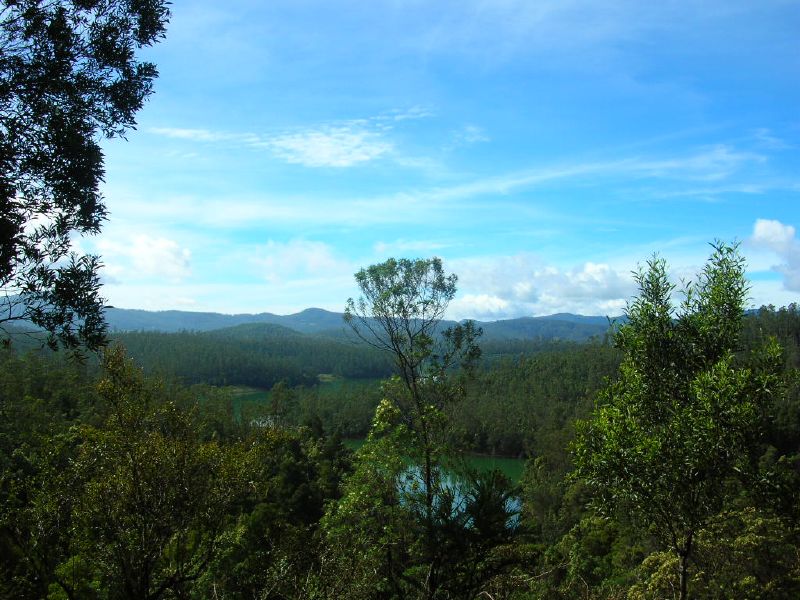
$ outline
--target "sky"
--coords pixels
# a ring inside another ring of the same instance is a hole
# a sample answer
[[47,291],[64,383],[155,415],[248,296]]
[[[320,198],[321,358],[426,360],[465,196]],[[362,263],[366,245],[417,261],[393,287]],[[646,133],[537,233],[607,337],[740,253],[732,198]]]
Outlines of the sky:
[[640,1],[522,0],[356,0],[176,0],[165,40],[141,54],[158,65],[160,76],[128,139],[105,141],[106,179],[103,190],[110,216],[99,236],[77,240],[76,247],[103,256],[104,295],[112,306],[127,308],[290,314],[312,306],[341,312],[348,297],[357,295],[354,272],[392,257],[439,257],[460,280],[448,317],[489,320],[567,312],[618,316],[637,292],[632,272],[656,254],[668,261],[675,283],[693,278],[709,256],[712,241],[738,242],[747,261],[751,305],[787,305],[800,295],[800,3],[775,0]]

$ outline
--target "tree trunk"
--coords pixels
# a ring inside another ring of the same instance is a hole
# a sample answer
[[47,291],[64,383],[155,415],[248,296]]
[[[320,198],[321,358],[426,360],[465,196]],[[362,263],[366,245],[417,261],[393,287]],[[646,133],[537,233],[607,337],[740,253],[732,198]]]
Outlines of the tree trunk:
[[687,600],[688,597],[687,592],[688,587],[687,576],[687,557],[684,553],[680,557],[680,600]]
[[688,600],[688,561],[692,548],[693,534],[691,531],[687,536],[686,542],[683,548],[677,550],[680,558],[680,600]]
[[426,440],[424,473],[426,492],[426,548],[427,560],[429,564],[429,571],[426,580],[426,590],[428,599],[433,598],[437,588],[435,568],[436,552],[436,539],[433,515],[434,508],[433,475],[433,468],[431,454]]

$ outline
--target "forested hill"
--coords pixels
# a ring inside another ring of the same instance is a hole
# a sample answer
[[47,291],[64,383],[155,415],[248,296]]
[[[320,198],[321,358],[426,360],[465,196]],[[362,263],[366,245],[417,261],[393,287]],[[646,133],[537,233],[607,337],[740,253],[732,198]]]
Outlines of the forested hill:
[[[148,372],[178,377],[186,383],[208,383],[214,385],[244,385],[267,389],[282,379],[291,385],[314,385],[322,373],[348,379],[372,379],[388,377],[394,370],[390,357],[360,341],[344,323],[341,314],[315,309],[283,317],[266,313],[259,315],[228,315],[171,311],[160,313],[111,309],[109,317],[113,339],[122,343],[131,357]],[[609,327],[605,318],[558,315],[551,318],[525,318],[479,324],[485,329],[481,344],[486,362],[494,362],[504,356],[528,355],[602,336]],[[214,327],[238,319],[246,322],[226,327]],[[252,320],[259,319],[280,319],[281,323]]]
[[[168,311],[155,312],[131,309],[109,308],[105,312],[111,331],[159,331],[164,333],[186,331],[210,331],[247,324],[265,323],[282,326],[301,333],[326,335],[332,337],[342,337],[348,332],[342,314],[312,307],[298,313],[284,316],[268,313],[230,315],[210,312]],[[608,317],[577,315],[563,313],[542,317],[528,317],[490,322],[476,322],[484,330],[483,341],[524,340],[549,340],[584,341],[596,336],[602,336],[609,328]],[[455,323],[444,322],[445,327]]]
[[389,357],[364,344],[301,333],[283,326],[266,323],[248,323],[228,328],[197,332],[186,331],[169,333],[152,331],[116,332],[112,339],[121,343],[133,359],[148,372],[176,376],[186,383],[205,383],[215,385],[243,385],[267,388],[282,380],[291,385],[311,385],[317,382],[319,374],[329,374],[350,379],[382,378],[392,373],[392,364]]
[[314,308],[307,309],[292,315],[278,315],[270,313],[246,314],[225,314],[209,312],[198,312],[171,310],[165,311],[149,311],[133,309],[107,308],[105,313],[110,329],[120,331],[157,331],[164,332],[195,331],[208,331],[232,327],[245,324],[264,323],[280,325],[302,333],[317,333],[341,329],[344,324],[342,314]]

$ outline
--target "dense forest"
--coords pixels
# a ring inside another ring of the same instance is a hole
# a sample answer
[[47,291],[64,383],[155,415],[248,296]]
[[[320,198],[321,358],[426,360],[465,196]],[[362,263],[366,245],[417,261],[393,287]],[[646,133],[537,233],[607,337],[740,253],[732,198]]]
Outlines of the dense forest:
[[391,372],[391,361],[385,356],[361,345],[319,336],[304,335],[284,327],[266,324],[251,324],[206,332],[188,333],[127,332],[115,334],[112,338],[119,341],[146,371],[179,377],[186,383],[208,383],[214,385],[241,385],[268,388],[285,379],[290,385],[314,385],[321,373],[354,379],[387,377]]
[[[110,337],[124,346],[129,354],[147,373],[174,376],[186,383],[208,383],[214,385],[241,385],[267,389],[282,380],[292,386],[301,385],[312,386],[318,382],[319,374],[349,379],[375,379],[388,377],[393,369],[391,357],[341,331],[302,332],[284,326],[265,323],[251,323],[204,331],[161,332],[157,331],[115,331]],[[498,361],[517,356],[536,354],[567,346],[576,342],[559,336],[565,333],[576,335],[584,341],[602,337],[589,335],[599,329],[595,324],[587,328],[563,330],[562,323],[569,327],[569,322],[556,319],[536,328],[532,337],[523,320],[514,320],[520,328],[512,338],[513,324],[506,322],[493,323],[499,331],[481,343],[483,362]]]
[[[171,375],[145,376],[118,345],[105,351],[100,368],[56,352],[4,350],[0,359],[2,498],[0,596],[11,598],[378,598],[411,597],[472,598],[660,598],[677,596],[678,574],[674,555],[660,543],[656,529],[644,526],[623,505],[602,513],[592,501],[591,482],[574,474],[575,423],[590,418],[602,391],[617,380],[626,353],[609,339],[582,344],[560,344],[528,354],[482,362],[473,371],[453,374],[464,396],[443,408],[447,470],[462,473],[448,485],[438,484],[434,518],[437,589],[431,597],[426,590],[425,516],[406,462],[413,454],[382,398],[391,397],[393,383],[347,380],[333,386],[303,381],[294,386],[290,369],[264,401],[252,400],[238,406],[227,387],[183,384]],[[743,365],[755,360],[751,353],[773,335],[781,346],[780,388],[761,414],[742,476],[726,476],[724,501],[717,515],[696,532],[689,582],[692,598],[795,598],[800,591],[800,497],[800,400],[796,370],[800,365],[800,309],[765,307],[743,319],[735,360]],[[499,474],[464,471],[456,457],[467,451],[523,456],[529,460],[522,481],[515,483]],[[355,455],[342,444],[341,437],[368,435],[368,442]],[[389,472],[398,474],[409,490],[383,486]],[[140,340],[182,339],[141,333]]]

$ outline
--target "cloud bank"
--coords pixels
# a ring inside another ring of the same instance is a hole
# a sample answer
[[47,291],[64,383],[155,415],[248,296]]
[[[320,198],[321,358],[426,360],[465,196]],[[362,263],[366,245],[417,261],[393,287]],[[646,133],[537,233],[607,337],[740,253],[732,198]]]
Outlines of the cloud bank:
[[750,242],[756,247],[767,249],[777,255],[782,262],[773,266],[772,270],[782,274],[784,289],[791,291],[800,291],[800,242],[796,235],[796,230],[794,226],[784,224],[777,220],[759,219],[755,222]]
[[146,234],[138,234],[121,241],[105,239],[98,240],[97,247],[102,255],[105,266],[104,273],[109,282],[118,283],[124,281],[148,279],[165,280],[175,283],[179,283],[191,275],[191,253],[189,249],[181,247],[176,241],[161,237],[153,237]]
[[631,273],[619,271],[604,263],[587,262],[566,269],[546,264],[537,256],[530,254],[519,254],[514,256],[465,259],[452,261],[449,265],[459,276],[459,288],[465,292],[452,303],[451,312],[457,318],[497,319],[521,316],[537,316],[563,312],[615,316],[620,314],[636,289]]

